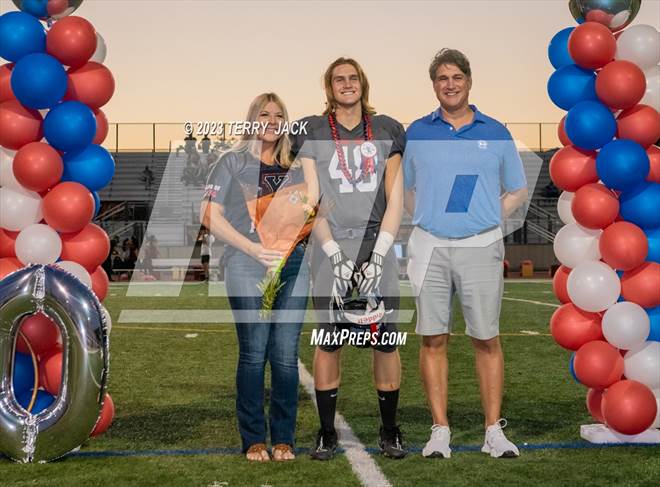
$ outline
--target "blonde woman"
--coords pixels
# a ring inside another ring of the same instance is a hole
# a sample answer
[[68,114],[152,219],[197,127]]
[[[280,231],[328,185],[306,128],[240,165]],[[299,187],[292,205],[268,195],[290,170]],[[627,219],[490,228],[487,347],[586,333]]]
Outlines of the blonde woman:
[[294,440],[298,395],[298,343],[306,306],[309,287],[309,269],[304,257],[305,242],[298,244],[287,259],[280,276],[282,286],[277,295],[269,319],[261,319],[262,296],[258,288],[268,269],[277,265],[283,254],[267,249],[261,244],[248,210],[245,193],[247,188],[258,196],[268,196],[287,186],[304,182],[303,169],[292,167],[291,145],[287,135],[279,134],[278,127],[288,121],[287,109],[275,93],[265,93],[256,97],[249,108],[247,121],[262,123],[257,133],[247,134],[215,164],[208,178],[202,210],[202,222],[215,237],[227,243],[225,254],[227,292],[234,316],[239,345],[239,357],[236,380],[237,392],[237,418],[244,451],[248,460],[262,462],[271,460],[266,446],[267,423],[264,411],[264,377],[266,361],[271,364],[272,380],[269,421],[273,461],[294,460]]

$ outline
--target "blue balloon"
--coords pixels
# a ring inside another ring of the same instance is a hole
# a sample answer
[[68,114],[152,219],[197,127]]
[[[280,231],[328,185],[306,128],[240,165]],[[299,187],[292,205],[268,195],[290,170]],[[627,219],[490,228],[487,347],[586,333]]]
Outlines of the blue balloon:
[[0,57],[12,62],[16,62],[26,55],[46,51],[46,33],[44,28],[40,21],[28,13],[13,11],[0,16]]
[[576,383],[581,384],[581,382],[579,381],[575,372],[574,366],[575,352],[573,352],[569,360],[569,370],[572,377]]
[[648,254],[646,260],[658,263],[660,263],[660,228],[655,228],[657,229],[646,230],[645,233],[647,237],[648,245]]
[[646,311],[650,319],[650,332],[647,341],[655,341],[660,342],[660,306],[654,308],[646,309]]
[[616,133],[617,126],[616,121],[611,111],[603,104],[597,101],[583,101],[574,105],[568,112],[565,122],[565,130],[567,135],[573,144],[578,147],[587,150],[592,150],[599,149],[612,140]]
[[655,229],[660,227],[660,184],[645,181],[631,191],[623,192],[620,197],[620,213],[623,219],[635,224],[643,229]]
[[595,87],[596,76],[594,72],[580,67],[574,64],[571,64],[560,68],[551,75],[547,87],[548,93],[553,103],[564,110],[570,110],[573,106],[582,101],[592,100],[596,102],[597,98]]
[[97,192],[92,192],[92,195],[94,199],[95,204],[95,208],[94,217],[92,218],[96,218],[98,216],[101,206],[101,201],[99,196]]
[[574,64],[574,61],[571,57],[568,50],[568,40],[575,27],[568,27],[558,32],[552,39],[548,47],[548,56],[551,63],[555,69],[557,69],[570,64]]
[[[43,390],[38,390],[35,402],[31,411],[30,410],[31,414],[38,414],[46,409],[52,405],[55,400],[54,396]],[[18,398],[18,402],[25,410],[28,407],[32,398],[32,394],[33,390],[31,389],[23,394]]]
[[599,177],[604,184],[609,188],[624,191],[631,190],[644,181],[648,174],[650,169],[649,157],[643,147],[635,141],[624,139],[619,139],[610,142],[601,149],[596,159],[596,166]]
[[25,106],[35,109],[43,109],[52,107],[62,100],[67,90],[67,74],[61,63],[53,57],[44,53],[34,53],[25,56],[18,61],[13,69],[11,77],[11,87],[17,99]]
[[34,387],[34,364],[30,355],[16,352],[13,375],[13,383],[14,393],[17,398]]
[[94,139],[96,132],[96,121],[93,111],[86,105],[77,101],[66,101],[58,105],[48,112],[43,125],[44,135],[50,145],[61,151],[68,152],[81,150],[88,146]]
[[48,18],[47,0],[22,0],[21,10],[30,14],[38,18]]
[[86,187],[91,191],[98,191],[107,185],[111,180],[114,174],[115,166],[113,158],[107,150],[98,145],[90,145],[81,151],[66,153],[64,156],[64,170],[62,181],[72,181],[80,183]]

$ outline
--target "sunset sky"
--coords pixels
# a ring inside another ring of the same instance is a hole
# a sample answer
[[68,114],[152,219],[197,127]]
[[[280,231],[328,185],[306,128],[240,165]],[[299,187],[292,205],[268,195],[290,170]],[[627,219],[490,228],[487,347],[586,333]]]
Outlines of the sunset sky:
[[[435,52],[445,46],[462,50],[471,59],[474,83],[470,99],[484,112],[505,122],[557,122],[563,113],[552,105],[546,94],[546,82],[552,70],[545,51],[552,36],[563,27],[576,25],[570,14],[567,0],[312,1],[128,0],[85,0],[75,15],[86,17],[105,38],[108,48],[107,66],[113,71],[117,84],[116,94],[105,110],[111,122],[143,122],[224,121],[242,119],[253,96],[265,91],[275,91],[286,101],[292,118],[319,112],[323,109],[322,72],[331,61],[341,55],[355,57],[365,68],[372,86],[371,101],[379,112],[388,114],[406,123],[434,109],[436,102],[428,75],[428,65]],[[635,22],[660,27],[660,0],[644,0]],[[15,9],[10,0],[0,0],[2,12]]]

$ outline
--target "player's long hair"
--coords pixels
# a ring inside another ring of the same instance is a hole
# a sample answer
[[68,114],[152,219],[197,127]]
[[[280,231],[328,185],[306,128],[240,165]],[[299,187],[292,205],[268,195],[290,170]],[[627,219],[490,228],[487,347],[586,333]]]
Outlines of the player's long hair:
[[333,71],[336,67],[347,64],[352,66],[356,69],[361,86],[362,91],[361,100],[362,112],[371,115],[376,113],[375,109],[369,104],[369,83],[366,74],[357,61],[351,58],[340,57],[331,63],[325,72],[324,77],[324,85],[326,96],[326,108],[322,115],[327,115],[335,111],[337,104],[333,94],[332,83],[332,77]]
[[[258,95],[251,103],[246,117],[246,121],[253,122],[257,121],[259,114],[269,102],[273,102],[278,105],[282,112],[284,117],[284,122],[289,122],[289,117],[286,107],[280,97],[276,93],[269,92]],[[230,151],[235,152],[243,152],[247,151],[259,161],[261,157],[261,149],[262,143],[255,134],[244,134],[237,143],[232,146]],[[292,164],[291,151],[291,143],[287,134],[282,134],[278,140],[274,152],[274,157],[281,167],[290,168]]]

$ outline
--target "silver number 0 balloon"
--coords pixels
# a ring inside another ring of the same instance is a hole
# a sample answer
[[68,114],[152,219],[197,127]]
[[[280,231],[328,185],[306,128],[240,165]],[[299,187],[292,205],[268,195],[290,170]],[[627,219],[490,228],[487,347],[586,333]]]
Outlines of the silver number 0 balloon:
[[[72,275],[56,267],[34,265],[11,274],[0,281],[0,453],[18,462],[41,462],[54,460],[72,451],[88,438],[98,419],[105,393],[109,364],[109,347],[107,327],[101,305],[91,290]],[[59,395],[51,406],[38,414],[31,414],[19,405],[13,392],[12,377],[15,344],[22,318],[41,311],[57,324],[62,335],[64,352],[62,383]]]

